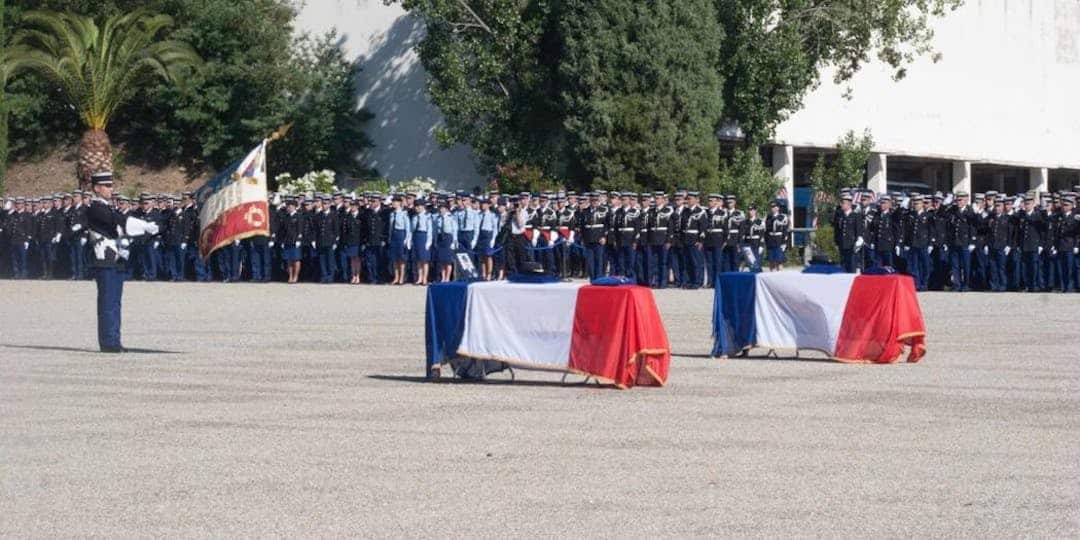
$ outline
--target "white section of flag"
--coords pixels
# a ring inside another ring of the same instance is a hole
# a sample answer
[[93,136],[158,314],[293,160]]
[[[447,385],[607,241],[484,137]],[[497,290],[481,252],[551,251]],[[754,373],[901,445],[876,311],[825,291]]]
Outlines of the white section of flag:
[[[259,201],[266,201],[267,195],[266,162],[266,143],[265,141],[247,155],[233,172],[242,174],[249,169],[253,169],[254,174],[231,182],[227,186],[212,194],[203,203],[204,207],[200,212],[200,230],[217,220],[223,213],[242,204]],[[247,180],[252,178],[258,182],[253,183]]]
[[459,355],[480,359],[501,360],[542,368],[565,369],[568,365],[578,292],[584,283],[560,283],[543,285],[500,282],[471,284],[468,289],[463,337],[458,350]]
[[833,355],[847,302],[856,275],[845,273],[822,275],[778,272],[758,275],[755,294],[755,320],[758,344],[762,347],[771,347],[787,349],[814,349]]

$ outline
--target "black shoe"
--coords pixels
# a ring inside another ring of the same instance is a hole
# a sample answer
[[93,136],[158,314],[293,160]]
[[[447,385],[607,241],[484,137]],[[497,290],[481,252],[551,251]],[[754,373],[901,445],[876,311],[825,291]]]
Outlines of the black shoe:
[[123,353],[127,352],[127,349],[121,346],[122,347],[102,347],[99,352],[114,354]]

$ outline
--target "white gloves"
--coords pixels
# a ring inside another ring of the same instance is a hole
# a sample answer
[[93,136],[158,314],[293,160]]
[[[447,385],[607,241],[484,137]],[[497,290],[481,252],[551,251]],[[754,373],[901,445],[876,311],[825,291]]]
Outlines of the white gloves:
[[896,256],[900,256],[901,254],[901,248],[900,246],[896,246],[895,248],[895,252]]
[[876,251],[876,245],[875,243],[871,243],[870,246],[869,246],[872,251]]
[[1022,196],[1017,196],[1014,202],[1014,207],[1015,209],[1019,209],[1022,207],[1024,200]]
[[80,241],[80,246],[85,246],[87,242],[87,239],[85,238],[80,238],[79,243]]
[[1011,247],[1009,246],[1005,246],[1003,250],[1004,255],[1008,256],[1009,255],[1011,251]]
[[1056,247],[1051,247],[1050,250],[1050,252],[1052,256],[1056,256],[1057,255],[1057,251]]
[[984,246],[983,251],[984,255],[988,255],[989,254],[989,250],[988,246]]
[[240,243],[240,240],[236,239],[238,240],[234,240],[234,245],[235,247],[239,247]]
[[858,237],[855,242],[854,247],[857,249],[861,248],[864,244],[865,243],[863,238],[862,237]]
[[928,255],[933,253],[934,249],[934,247],[932,246],[928,246],[927,251]]
[[1041,246],[1039,246],[1038,249],[1038,254],[1041,255],[1043,251],[1043,247]]
[[947,206],[951,204],[953,201],[953,194],[949,193],[945,198],[943,201],[943,205]]
[[82,225],[77,223],[73,225],[72,225],[71,229],[73,232],[77,232],[81,230],[82,229]]
[[51,241],[55,244],[59,243],[61,239],[61,234],[59,233],[57,233],[53,239],[53,241]]
[[29,249],[29,242],[24,242],[23,244],[23,248],[25,249]]
[[316,242],[312,241],[311,243],[310,241],[310,247],[313,249],[317,248],[316,247]]
[[161,242],[155,241],[152,245],[154,250],[159,249],[160,243]]
[[271,239],[268,243],[268,247],[273,248],[275,247],[275,242],[272,240]]
[[1079,254],[1080,254],[1080,247],[1074,247],[1073,250],[1074,255]]
[[[338,246],[335,242],[332,246],[332,250],[337,250]],[[408,246],[410,250],[411,248],[411,243]]]
[[182,250],[186,250],[187,248],[187,243],[181,243],[180,247],[181,247]]
[[130,239],[129,239],[125,237],[120,239],[119,243],[119,247],[125,249],[129,247],[130,245]]
[[151,222],[147,222],[147,224],[145,227],[146,234],[151,235],[155,235],[159,233],[159,226],[155,223]]
[[410,242],[408,242],[405,244],[406,250],[411,250],[412,248],[412,243]]
[[942,247],[943,252],[946,253],[950,250],[949,249],[948,245],[946,245]]
[[905,196],[901,199],[900,207],[904,209],[908,209],[909,207],[910,202],[910,198]]
[[974,244],[970,244],[969,243],[968,248],[969,253],[974,251],[976,246]]
[[294,243],[296,248],[300,248],[301,247],[301,243],[302,242],[298,241]]

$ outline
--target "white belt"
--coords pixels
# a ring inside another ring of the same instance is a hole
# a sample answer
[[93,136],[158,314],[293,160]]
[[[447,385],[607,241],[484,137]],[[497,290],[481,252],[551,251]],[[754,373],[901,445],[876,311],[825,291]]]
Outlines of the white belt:
[[712,233],[723,232],[726,230],[724,229],[708,229],[707,233],[708,232]]
[[602,224],[593,224],[585,226],[588,228],[601,228],[605,226]]
[[688,229],[683,231],[684,233],[693,234],[697,234],[699,231],[695,229]]
[[636,228],[630,227],[628,228],[620,228],[619,231],[627,232],[628,231],[636,231]]
[[651,229],[654,231],[666,231],[667,229],[667,227],[655,227]]

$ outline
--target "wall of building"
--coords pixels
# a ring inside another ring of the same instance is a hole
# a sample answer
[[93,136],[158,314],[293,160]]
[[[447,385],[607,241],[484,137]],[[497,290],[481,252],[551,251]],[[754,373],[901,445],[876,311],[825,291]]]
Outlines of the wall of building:
[[363,70],[358,81],[358,104],[369,109],[375,116],[368,131],[376,146],[366,158],[384,176],[394,181],[420,176],[436,178],[452,188],[469,188],[482,183],[466,147],[441,149],[434,138],[434,130],[442,119],[438,109],[430,103],[425,92],[426,75],[413,48],[423,36],[423,26],[414,18],[409,16],[397,5],[386,6],[382,0],[308,0],[300,13],[297,23],[299,31],[323,32],[336,28],[347,52],[360,59]]
[[827,73],[821,86],[807,96],[804,108],[779,127],[775,138],[784,144],[799,146],[832,146],[846,130],[871,129],[879,152],[1049,168],[1080,168],[1080,107],[1080,0],[967,0],[964,6],[936,23],[935,47],[944,56],[937,64],[923,58],[910,67],[906,78],[894,82],[891,71],[878,62],[867,66],[851,80],[852,99],[843,98],[844,87],[833,84]]

